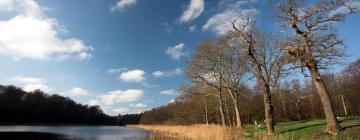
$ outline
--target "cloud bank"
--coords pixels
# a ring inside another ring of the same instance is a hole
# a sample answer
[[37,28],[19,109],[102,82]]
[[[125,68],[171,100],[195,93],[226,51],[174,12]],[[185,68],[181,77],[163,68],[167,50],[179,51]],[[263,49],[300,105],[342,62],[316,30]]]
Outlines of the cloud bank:
[[65,39],[60,37],[63,32],[67,30],[60,25],[57,19],[47,17],[43,12],[40,6],[33,0],[2,0],[0,3],[0,13],[13,13],[15,16],[6,20],[0,20],[0,55],[3,55],[11,57],[16,60],[26,59],[39,60],[47,60],[51,59],[66,60],[70,59],[87,60],[92,57],[91,53],[95,48],[86,45],[82,40],[75,38],[69,38]]

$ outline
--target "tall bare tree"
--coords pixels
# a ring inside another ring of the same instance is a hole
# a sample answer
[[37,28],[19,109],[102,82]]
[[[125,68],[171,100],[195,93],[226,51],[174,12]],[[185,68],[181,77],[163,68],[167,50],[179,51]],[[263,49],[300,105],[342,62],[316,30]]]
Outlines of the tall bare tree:
[[232,101],[235,112],[236,122],[236,127],[241,128],[242,128],[241,118],[239,106],[239,96],[241,88],[244,85],[243,82],[246,81],[244,74],[245,75],[246,70],[243,64],[243,58],[241,54],[234,48],[230,47],[229,38],[230,40],[231,36],[226,36],[224,37],[219,39],[218,44],[219,42],[218,46],[222,48],[224,50],[223,52],[222,59],[225,61],[221,61],[221,66],[223,67],[223,71],[224,75],[223,75],[221,80],[223,81],[224,87],[228,92]]
[[233,47],[237,48],[238,52],[243,55],[246,63],[245,65],[247,69],[251,74],[255,76],[263,94],[263,99],[264,103],[267,132],[269,135],[273,135],[275,133],[274,126],[274,119],[273,106],[271,97],[272,89],[278,82],[280,75],[283,70],[284,59],[282,51],[278,48],[282,45],[282,41],[275,35],[271,33],[262,32],[255,29],[255,25],[256,21],[255,18],[244,17],[243,19],[231,22],[234,30],[233,34],[234,38]]
[[[200,45],[196,56],[191,62],[191,66],[188,73],[194,77],[203,81],[207,84],[216,88],[222,93],[229,95],[232,102],[233,108],[235,111],[236,127],[242,128],[241,118],[240,111],[238,103],[239,94],[242,84],[243,77],[245,70],[242,64],[242,59],[240,55],[234,49],[229,47],[228,36],[224,36],[216,39],[207,41]],[[229,124],[231,124],[227,106],[226,106],[227,117],[229,121]],[[219,98],[224,99],[225,102],[227,98],[219,94]]]
[[202,82],[211,87],[215,88],[218,92],[217,96],[219,103],[219,110],[222,124],[225,128],[226,124],[226,119],[225,119],[223,98],[224,94],[223,88],[222,78],[224,74],[222,69],[224,68],[221,65],[222,54],[222,50],[216,47],[212,47],[214,42],[208,40],[198,46],[197,54],[196,55],[189,63],[188,67],[186,71],[187,75],[187,77],[195,82]]
[[343,47],[343,40],[339,39],[337,36],[334,23],[344,20],[348,15],[354,14],[357,8],[351,1],[341,0],[322,0],[311,6],[306,5],[304,0],[282,0],[279,5],[278,10],[278,17],[280,20],[281,25],[289,27],[296,33],[290,37],[289,45],[285,47],[285,48],[291,56],[297,59],[297,63],[295,68],[301,68],[303,74],[305,68],[309,71],[322,103],[327,122],[327,125],[325,131],[331,133],[337,133],[340,131],[340,127],[334,113],[333,105],[329,96],[329,92],[324,83],[320,74],[319,69],[326,69],[328,66],[337,62],[338,58],[344,55],[342,45]]

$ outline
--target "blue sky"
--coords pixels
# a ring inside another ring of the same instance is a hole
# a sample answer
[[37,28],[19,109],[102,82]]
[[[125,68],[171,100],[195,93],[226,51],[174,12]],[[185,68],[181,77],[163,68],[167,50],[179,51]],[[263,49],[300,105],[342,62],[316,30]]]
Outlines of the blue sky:
[[[275,22],[270,18],[272,15],[266,2],[257,0],[146,0],[40,0],[0,0],[0,84],[7,85],[11,84],[19,86],[28,91],[38,88],[52,94],[57,93],[71,98],[78,102],[85,104],[100,105],[105,112],[112,115],[120,113],[134,113],[167,104],[178,95],[179,85],[188,83],[183,73],[186,63],[194,52],[196,45],[205,39],[212,38],[222,34],[228,29],[226,22],[242,15],[256,15],[259,22],[258,26],[274,31],[280,31]],[[359,35],[360,16],[358,14],[348,18],[346,22],[340,23],[338,27],[340,38],[344,38],[351,55],[348,59],[349,63],[359,57]],[[342,66],[338,66],[335,70],[340,70]]]

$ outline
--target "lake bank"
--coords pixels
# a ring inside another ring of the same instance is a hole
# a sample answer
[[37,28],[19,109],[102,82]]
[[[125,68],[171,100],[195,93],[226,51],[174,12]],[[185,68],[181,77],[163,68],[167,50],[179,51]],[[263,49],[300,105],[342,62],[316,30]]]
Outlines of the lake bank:
[[277,134],[273,136],[266,136],[266,129],[263,124],[259,127],[252,125],[245,125],[243,131],[239,130],[235,128],[226,127],[222,127],[218,125],[191,125],[187,126],[177,125],[129,125],[126,127],[133,128],[140,128],[152,132],[150,138],[151,140],[172,139],[181,139],[206,140],[210,139],[223,140],[241,140],[245,139],[268,140],[289,140],[287,139],[306,140],[314,139],[321,140],[326,140],[330,139],[335,140],[345,140],[360,139],[360,119],[351,119],[341,120],[340,124],[343,129],[338,135],[330,135],[321,131],[325,128],[326,122],[324,119],[316,119],[312,120],[300,121],[285,122],[281,122],[277,123],[275,127]]

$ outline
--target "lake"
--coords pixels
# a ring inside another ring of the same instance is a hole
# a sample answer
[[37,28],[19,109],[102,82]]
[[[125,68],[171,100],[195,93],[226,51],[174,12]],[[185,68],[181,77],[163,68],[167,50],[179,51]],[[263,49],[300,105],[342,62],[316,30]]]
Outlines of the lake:
[[151,134],[146,131],[139,129],[131,128],[116,126],[0,126],[0,139],[3,140],[9,139],[10,140],[52,140],[143,140]]

